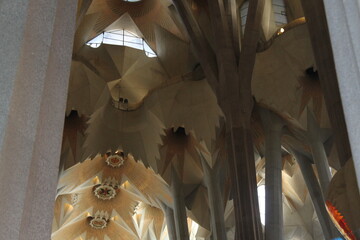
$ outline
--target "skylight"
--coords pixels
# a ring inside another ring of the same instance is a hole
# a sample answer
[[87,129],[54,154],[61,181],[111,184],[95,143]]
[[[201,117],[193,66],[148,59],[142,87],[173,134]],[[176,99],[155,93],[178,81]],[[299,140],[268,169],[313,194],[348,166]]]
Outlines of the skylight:
[[287,24],[286,8],[284,0],[273,0],[272,4],[274,13],[275,20],[275,24],[278,26],[283,26],[281,25]]
[[261,185],[257,188],[258,194],[259,208],[261,221],[262,225],[265,225],[265,185]]
[[99,35],[86,43],[89,46],[93,48],[97,48],[102,44],[125,46],[141,50],[143,50],[148,57],[156,57],[155,53],[146,42],[146,41],[135,34],[131,32],[124,30],[114,30],[112,31],[104,32]]

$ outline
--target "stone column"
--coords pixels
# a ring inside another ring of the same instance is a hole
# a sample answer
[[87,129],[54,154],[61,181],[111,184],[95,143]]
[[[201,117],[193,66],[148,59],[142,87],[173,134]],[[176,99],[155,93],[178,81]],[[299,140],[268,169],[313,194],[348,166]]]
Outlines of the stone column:
[[[309,1],[305,0],[301,0],[306,20],[313,51],[322,91],[325,100],[327,111],[332,128],[338,156],[339,156],[339,165],[342,167],[351,156],[351,153],[349,141],[343,110],[343,105],[341,101],[337,76],[338,66],[335,66],[332,49],[332,44],[329,37],[329,31],[325,14],[324,4],[331,6],[333,10],[334,16],[332,16],[333,21],[338,23],[339,29],[342,29],[347,24],[338,20],[339,16],[345,16],[345,13],[341,13],[340,8],[336,7],[344,3],[339,3],[335,0],[328,1],[320,0],[315,0]],[[353,55],[353,51],[347,54],[343,50],[344,46],[339,49],[344,57],[343,65],[354,64],[353,59],[349,59],[347,58]],[[336,30],[339,37],[339,41],[342,42],[345,35]],[[351,103],[356,102],[356,98],[352,98]],[[354,29],[358,26],[355,24]]]
[[167,206],[164,206],[166,222],[167,224],[167,228],[169,239],[170,240],[176,240],[176,233],[175,222],[174,213],[173,209]]
[[340,1],[334,0],[323,1],[325,9],[326,19],[330,36],[332,50],[334,58],[341,100],[344,112],[346,124],[348,131],[352,155],[357,176],[357,182],[360,189],[360,145],[359,147],[360,135],[359,121],[360,111],[360,45],[358,41],[360,35],[360,31],[358,24],[360,21],[360,9],[359,2],[355,0]]
[[325,239],[332,239],[337,236],[337,232],[333,224],[330,219],[325,206],[325,203],[320,186],[313,170],[310,160],[300,153],[293,151],[295,157],[300,168],[311,198],[312,202],[320,223]]
[[265,109],[260,109],[260,114],[265,131],[265,191],[266,195],[265,224],[265,240],[283,240],[283,216],[282,185],[282,168],[281,145],[281,139],[283,124],[281,120],[276,115]]
[[185,205],[183,189],[182,183],[175,169],[172,166],[171,173],[171,188],[174,204],[174,216],[177,240],[188,240],[189,238],[189,234],[187,222],[186,206]]
[[56,192],[57,178],[67,94],[67,90],[70,68],[77,2],[70,0],[57,1],[53,0],[16,0],[12,1],[1,1],[0,14],[1,36],[0,57],[0,86],[0,192],[5,193],[0,195],[0,231],[3,239],[14,239],[29,240],[50,239],[54,200]]
[[224,214],[224,205],[220,188],[218,181],[217,182],[218,176],[217,170],[219,161],[215,165],[213,169],[211,169],[207,162],[204,158],[200,152],[201,157],[202,165],[204,172],[204,180],[207,188],[211,217],[211,223],[212,239],[217,240],[227,240],[225,225]]
[[322,132],[315,119],[311,112],[308,110],[307,118],[308,132],[308,138],[314,160],[319,176],[320,183],[324,199],[326,198],[325,194],[326,194],[331,179],[331,175],[330,168],[325,150],[322,139]]

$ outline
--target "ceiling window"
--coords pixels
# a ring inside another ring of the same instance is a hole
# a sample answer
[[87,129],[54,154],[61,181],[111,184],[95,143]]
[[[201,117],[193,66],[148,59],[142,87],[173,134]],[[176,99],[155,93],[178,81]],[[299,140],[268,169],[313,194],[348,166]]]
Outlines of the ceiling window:
[[259,208],[261,221],[262,225],[265,225],[265,201],[266,203],[265,194],[265,185],[261,185],[257,188],[258,196]]
[[276,26],[281,26],[287,24],[287,22],[286,9],[284,0],[272,0],[273,11],[274,13],[275,22]]
[[248,11],[249,5],[249,1],[245,1],[241,6],[240,10],[241,26],[242,34],[244,34],[244,33],[246,22]]
[[113,31],[104,32],[99,35],[88,42],[86,44],[91,47],[93,48],[97,48],[98,47],[102,44],[125,46],[141,50],[143,50],[148,57],[156,57],[155,53],[146,42],[145,40],[133,33],[125,30],[111,30]]

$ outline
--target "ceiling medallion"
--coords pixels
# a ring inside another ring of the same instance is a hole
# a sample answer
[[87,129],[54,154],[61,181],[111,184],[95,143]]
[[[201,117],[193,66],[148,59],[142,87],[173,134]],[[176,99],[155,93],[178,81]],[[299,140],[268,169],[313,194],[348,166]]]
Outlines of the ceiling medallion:
[[107,157],[106,161],[107,165],[114,168],[118,168],[124,165],[125,161],[124,157],[116,154],[112,155],[111,155]]
[[106,228],[108,223],[106,219],[98,216],[97,217],[93,217],[90,221],[89,225],[93,228],[96,229],[102,229]]
[[71,198],[71,203],[73,206],[77,205],[77,204],[79,200],[79,195],[76,193],[72,195]]
[[113,199],[116,195],[116,188],[112,187],[114,186],[107,185],[103,184],[105,185],[100,185],[95,187],[94,191],[94,195],[98,198],[102,200],[108,200]]
[[107,227],[108,223],[109,216],[107,212],[101,211],[97,211],[94,217],[90,217],[89,220],[90,220],[89,224],[92,228],[97,229],[103,229]]

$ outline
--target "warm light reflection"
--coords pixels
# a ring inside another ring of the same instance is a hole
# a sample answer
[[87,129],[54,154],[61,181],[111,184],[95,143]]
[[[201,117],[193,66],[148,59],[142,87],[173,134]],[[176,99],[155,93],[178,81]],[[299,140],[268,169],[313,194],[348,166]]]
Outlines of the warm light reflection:
[[280,28],[277,33],[277,35],[280,35],[284,33],[285,31],[285,29],[284,28]]
[[68,213],[72,211],[73,210],[73,206],[67,203],[63,206],[66,206],[64,208],[66,213]]
[[336,208],[330,201],[326,201],[326,206],[330,216],[335,225],[338,229],[344,236],[347,240],[356,240],[356,239],[352,231],[348,225],[344,217]]
[[129,184],[130,183],[126,180],[121,186],[121,187],[126,188]]
[[99,184],[100,184],[100,180],[97,175],[96,177],[94,177],[92,181],[94,185]]

